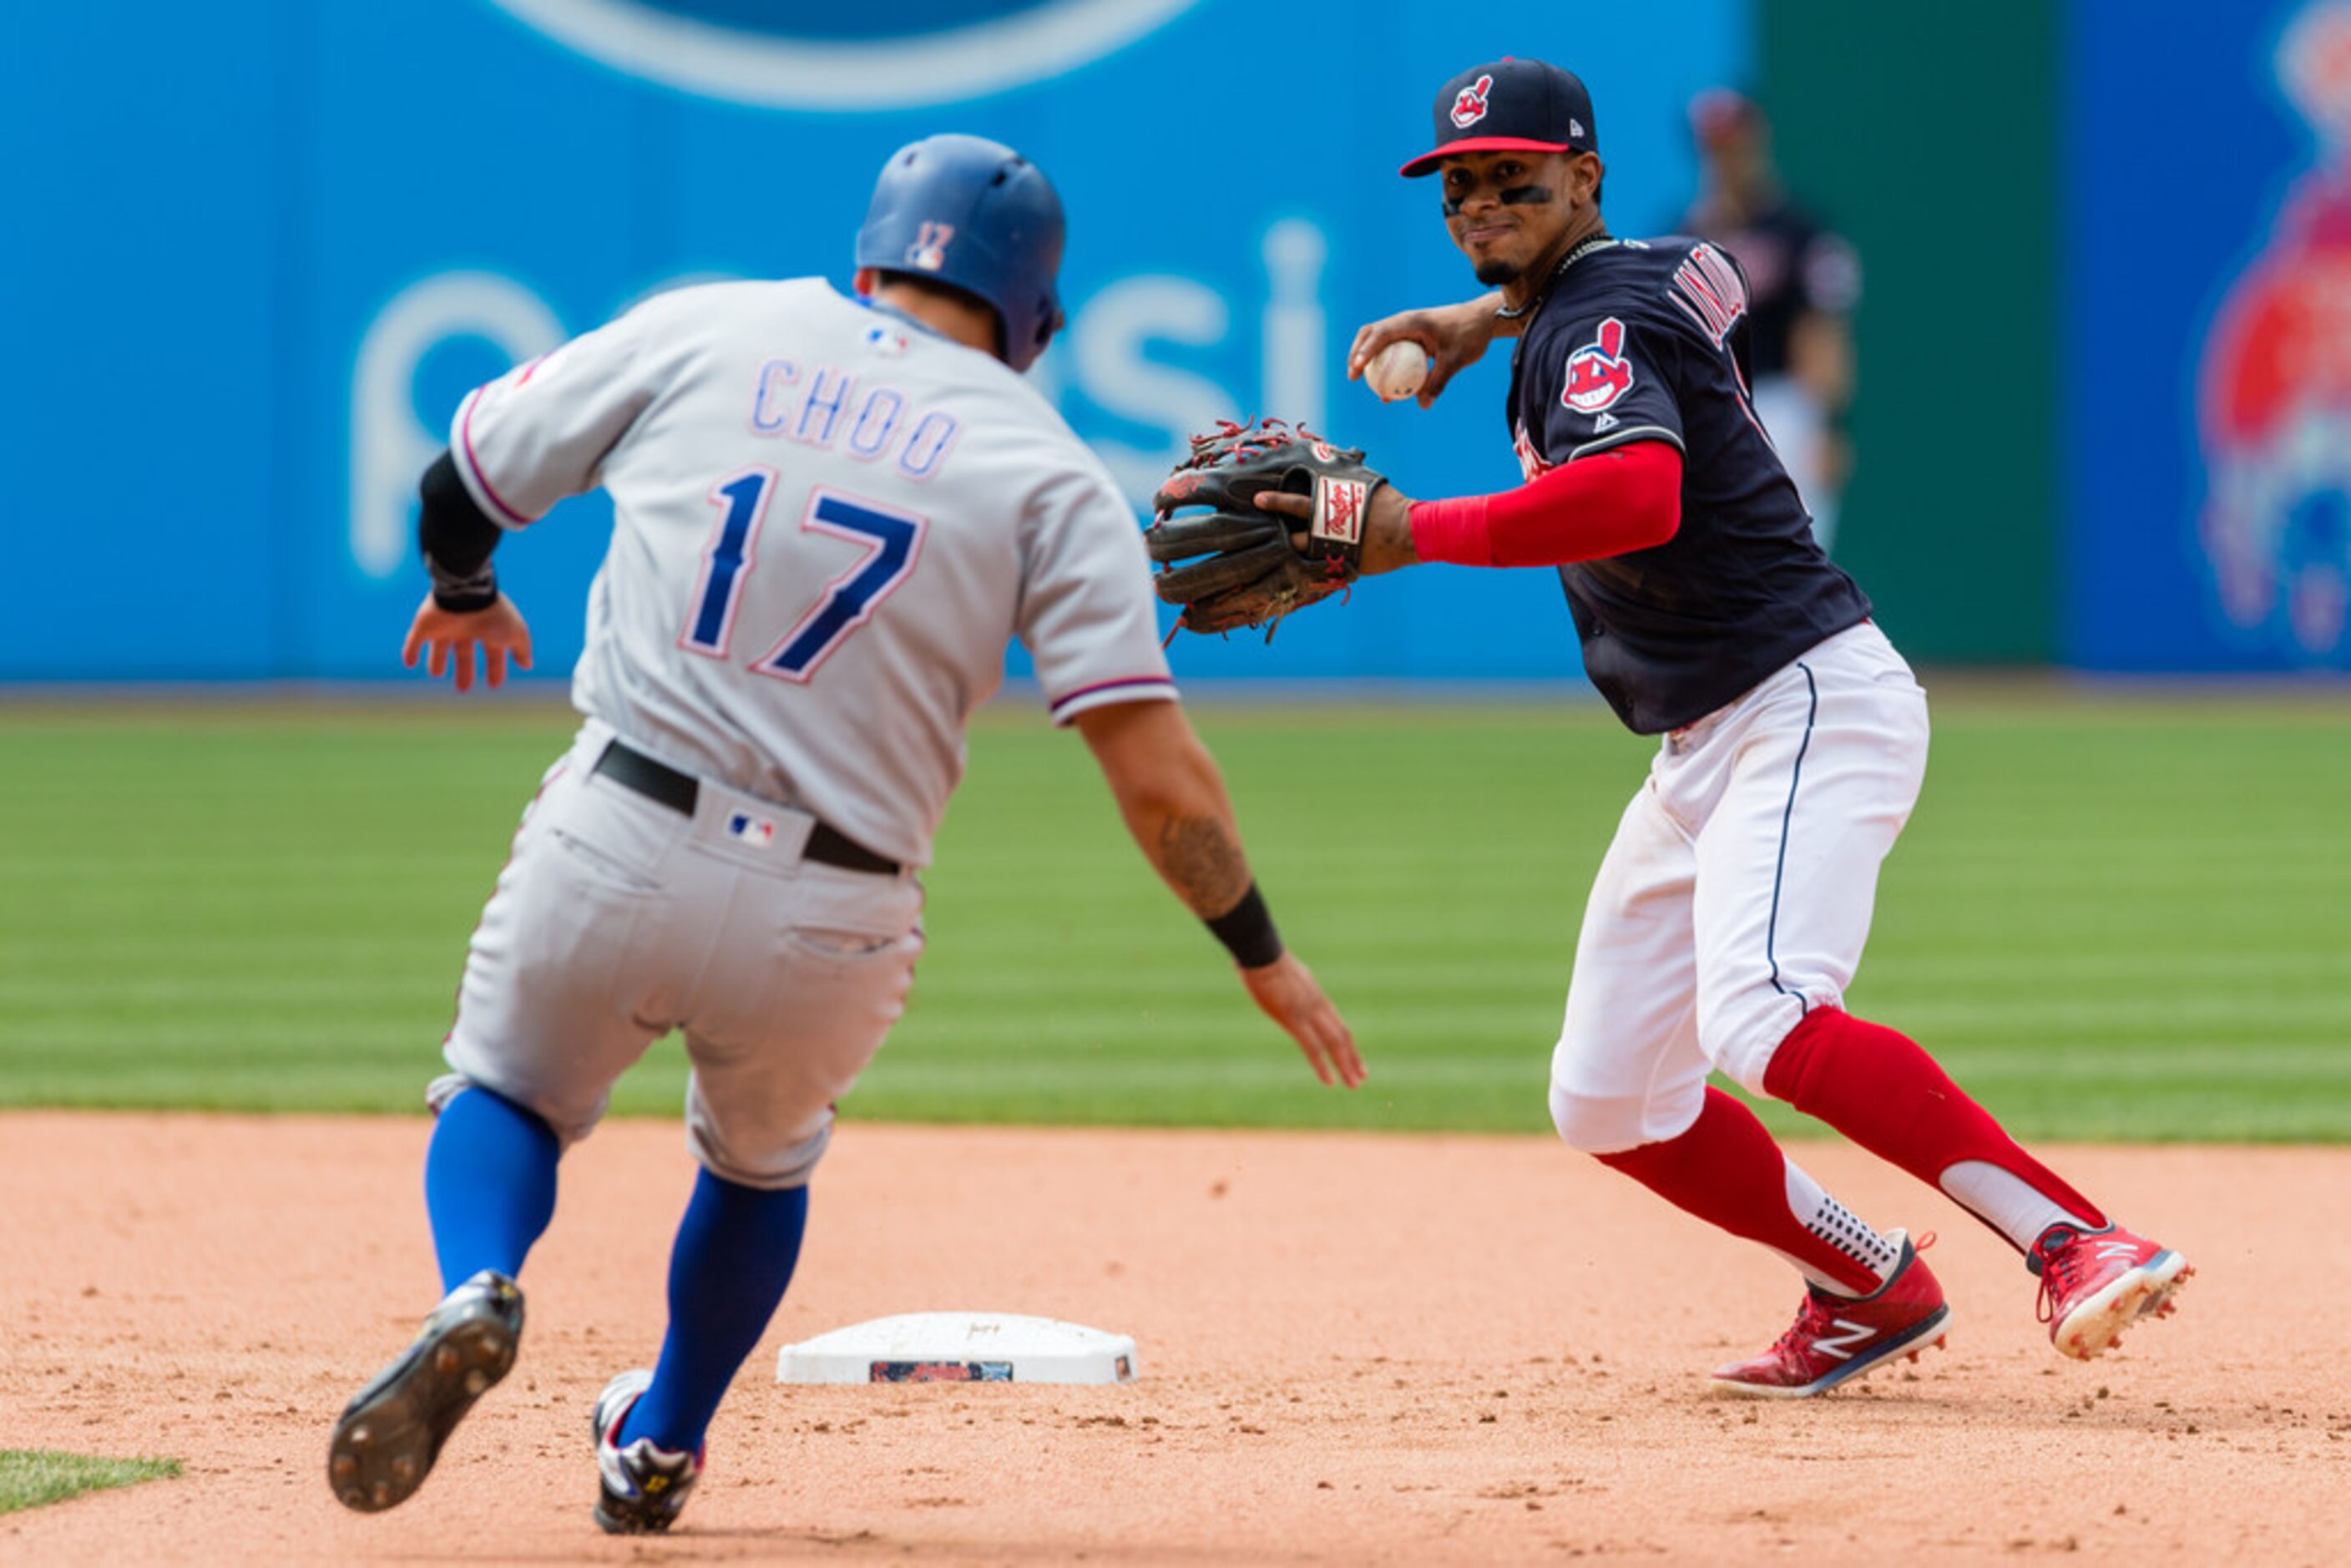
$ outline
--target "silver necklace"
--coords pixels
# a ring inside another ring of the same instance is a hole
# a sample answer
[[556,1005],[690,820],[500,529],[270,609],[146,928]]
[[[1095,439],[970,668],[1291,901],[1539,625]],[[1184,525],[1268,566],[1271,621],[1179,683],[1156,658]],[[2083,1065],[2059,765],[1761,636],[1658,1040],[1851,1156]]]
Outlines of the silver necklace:
[[1590,252],[1620,243],[1604,231],[1589,237],[1562,256],[1541,289],[1531,298],[1526,305],[1514,308],[1507,307],[1497,308],[1495,314],[1499,319],[1517,319],[1532,312],[1541,304],[1561,276],[1576,261]]

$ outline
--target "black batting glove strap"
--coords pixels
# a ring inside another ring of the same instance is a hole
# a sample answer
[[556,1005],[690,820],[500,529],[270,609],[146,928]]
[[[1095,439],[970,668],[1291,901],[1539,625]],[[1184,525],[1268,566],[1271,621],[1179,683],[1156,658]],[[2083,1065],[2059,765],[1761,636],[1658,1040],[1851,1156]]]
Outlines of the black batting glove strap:
[[1228,950],[1239,968],[1253,969],[1274,963],[1283,956],[1284,947],[1258,885],[1253,882],[1238,904],[1223,915],[1204,921],[1210,931]]
[[497,601],[499,591],[494,567],[486,559],[471,574],[462,574],[444,568],[428,550],[423,559],[433,580],[433,599],[438,608],[455,613],[468,613],[488,609]]

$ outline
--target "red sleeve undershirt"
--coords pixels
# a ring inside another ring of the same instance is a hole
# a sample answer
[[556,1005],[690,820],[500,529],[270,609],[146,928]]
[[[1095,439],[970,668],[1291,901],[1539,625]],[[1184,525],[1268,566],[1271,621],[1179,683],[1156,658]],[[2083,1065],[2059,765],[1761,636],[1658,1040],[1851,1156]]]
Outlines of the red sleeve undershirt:
[[1617,555],[1662,544],[1676,535],[1680,518],[1681,453],[1667,441],[1639,441],[1557,466],[1512,491],[1414,503],[1409,520],[1416,553],[1422,561],[1505,567],[1557,565]]

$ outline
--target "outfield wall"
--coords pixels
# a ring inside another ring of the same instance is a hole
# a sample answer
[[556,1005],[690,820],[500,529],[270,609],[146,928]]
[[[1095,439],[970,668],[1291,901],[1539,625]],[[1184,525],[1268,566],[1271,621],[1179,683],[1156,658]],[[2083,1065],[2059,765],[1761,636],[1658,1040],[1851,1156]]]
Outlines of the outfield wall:
[[2270,0],[2222,6],[2192,0],[2098,0],[2072,8],[2064,47],[2073,70],[2064,106],[2069,226],[2060,284],[2063,388],[2074,458],[2062,473],[2061,503],[2071,520],[2060,569],[2065,607],[2060,655],[2071,663],[2116,671],[2351,669],[2351,0]]
[[1858,462],[1837,545],[1907,648],[1927,658],[2057,663],[2111,672],[2345,671],[2351,664],[2345,612],[2351,559],[2351,4],[2344,0],[1985,0],[1963,9],[1840,0],[1761,0],[1759,66],[1786,166],[1858,245],[1868,280],[1857,321],[1860,392],[1852,422]]
[[[1196,426],[1238,413],[1282,411],[1361,444],[1416,494],[1496,488],[1515,478],[1499,418],[1506,366],[1479,366],[1434,413],[1379,406],[1338,368],[1358,320],[1468,287],[1426,188],[1392,172],[1426,141],[1427,96],[1455,65],[1516,50],[1566,59],[1594,83],[1618,230],[1668,226],[1696,177],[1681,106],[1706,85],[1756,82],[1780,120],[1784,161],[1864,252],[1858,466],[1838,546],[1917,658],[2152,671],[2345,668],[2344,585],[2351,571],[2351,328],[2336,331],[2340,128],[2351,123],[2351,1],[1991,0],[1963,14],[1846,0],[1693,0],[1488,21],[1405,0],[899,0],[888,19],[754,24],[755,0],[407,0],[396,7],[271,0],[85,0],[0,16],[0,334],[16,371],[0,387],[10,478],[0,516],[25,591],[0,627],[0,681],[396,676],[391,654],[422,581],[409,557],[413,480],[464,388],[664,287],[700,277],[848,272],[848,244],[875,167],[901,141],[942,127],[991,133],[1029,150],[1063,187],[1074,219],[1066,284],[1073,326],[1040,370],[1059,404],[1139,497]],[[1214,678],[1573,680],[1573,639],[1548,575],[1436,570],[1364,585],[1344,612],[1301,617],[1271,646],[1186,641],[1183,673]],[[537,620],[544,669],[567,666],[608,517],[594,499],[572,504],[501,557],[506,579]]]
[[[20,372],[0,388],[0,427],[23,446],[5,503],[16,568],[40,588],[0,623],[0,677],[385,676],[423,581],[411,559],[413,483],[465,388],[681,278],[822,272],[846,287],[852,239],[876,171],[896,145],[942,128],[988,133],[1027,150],[1058,182],[1073,219],[1064,284],[1072,325],[1042,368],[1064,412],[1139,497],[1181,453],[1186,433],[1241,412],[1279,411],[1371,447],[1407,489],[1435,494],[1513,484],[1499,357],[1435,414],[1387,407],[1338,378],[1353,327],[1369,315],[1472,290],[1426,183],[1397,179],[1395,166],[1428,145],[1430,97],[1459,65],[1565,40],[1414,0],[1290,0],[1277,23],[1253,0],[907,0],[764,33],[743,18],[814,9],[713,0],[405,0],[396,5],[228,0],[202,7],[89,0],[8,10],[0,26],[0,142],[42,154],[0,160],[0,211],[33,217],[0,256],[0,309]],[[1577,666],[1555,581],[1445,571],[1365,587],[1346,613],[1303,618],[1269,652],[1249,640],[1186,647],[1186,669],[1205,674],[1574,677]],[[1578,16],[1573,53],[1598,83],[1613,206],[1635,229],[1666,222],[1694,179],[1679,105],[1748,66],[1744,0],[1685,0],[1686,45],[1667,57],[1631,12]],[[544,667],[568,666],[608,517],[600,498],[572,505],[500,553],[501,574],[535,619]],[[646,63],[634,74],[600,62],[619,50]]]

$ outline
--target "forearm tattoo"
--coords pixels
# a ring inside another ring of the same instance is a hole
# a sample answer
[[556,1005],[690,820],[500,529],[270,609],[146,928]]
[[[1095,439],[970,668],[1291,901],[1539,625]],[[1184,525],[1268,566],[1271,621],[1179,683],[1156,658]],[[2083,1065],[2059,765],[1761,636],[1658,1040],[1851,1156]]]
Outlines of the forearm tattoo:
[[1155,857],[1159,869],[1195,914],[1207,919],[1229,911],[1248,890],[1251,879],[1243,852],[1222,821],[1213,817],[1176,817],[1161,823]]

